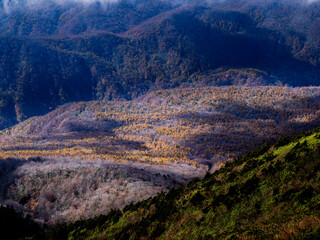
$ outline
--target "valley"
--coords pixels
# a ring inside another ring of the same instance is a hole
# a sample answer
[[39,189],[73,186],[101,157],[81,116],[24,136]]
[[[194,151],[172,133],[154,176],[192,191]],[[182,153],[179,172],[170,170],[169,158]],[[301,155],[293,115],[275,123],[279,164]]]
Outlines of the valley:
[[320,87],[307,87],[297,88],[268,86],[262,87],[231,86],[229,87],[212,87],[177,89],[152,92],[131,101],[99,101],[72,103],[66,104],[43,116],[34,117],[1,132],[0,151],[2,171],[2,202],[13,204],[17,208],[31,213],[36,218],[50,224],[66,221],[72,221],[104,214],[113,209],[123,208],[127,204],[145,199],[162,191],[167,192],[170,188],[183,185],[195,178],[202,178],[208,171],[212,173],[222,167],[225,163],[267,142],[272,142],[281,136],[289,136],[303,130],[314,128],[319,125],[320,113]]
[[103,239],[312,239],[320,236],[319,139],[320,114],[320,1],[294,0],[92,0],[0,0],[0,226],[10,240]]
[[[155,0],[121,0],[121,3],[116,3],[106,6],[98,3],[87,6],[80,4],[58,4],[54,1],[40,4],[40,8],[24,6],[27,2],[10,1],[13,6],[11,11],[0,8],[0,79],[0,130],[9,127],[34,116],[43,115],[63,104],[71,102],[99,100],[131,100],[153,91],[176,88],[237,85],[264,86],[268,85],[285,86],[319,86],[320,73],[319,66],[319,41],[318,20],[311,16],[316,16],[320,10],[318,3],[304,5],[295,0],[290,3],[273,4],[273,0],[266,1],[265,5],[246,0],[236,1],[179,1]],[[25,10],[30,9],[29,15]]]

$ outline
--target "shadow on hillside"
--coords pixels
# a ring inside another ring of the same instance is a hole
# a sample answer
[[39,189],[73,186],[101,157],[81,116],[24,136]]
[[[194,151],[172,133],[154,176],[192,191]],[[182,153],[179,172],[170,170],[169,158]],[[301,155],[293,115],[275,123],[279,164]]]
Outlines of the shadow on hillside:
[[41,139],[50,141],[52,140],[57,141],[73,140],[80,139],[92,138],[96,138],[100,139],[107,136],[113,136],[114,134],[114,132],[113,131],[105,132],[87,132],[83,131],[85,132],[73,132],[61,134],[52,134],[45,136],[40,136],[35,138],[38,138],[40,141]]
[[32,162],[43,163],[45,160],[38,157],[36,158],[29,158],[28,160],[22,159],[16,159],[12,158],[4,159],[0,159],[0,198],[4,197],[5,196],[7,191],[10,186],[19,175],[16,171],[18,168],[26,164],[30,164]]
[[145,146],[143,142],[121,139],[113,139],[108,142],[109,143],[104,144],[99,143],[101,144],[93,143],[86,146],[94,147],[97,154],[106,154],[111,152],[116,153],[122,155],[121,151],[127,151],[136,150],[145,151],[149,149],[149,148]]
[[[107,122],[108,127],[101,130],[99,126],[96,129],[94,126],[90,126],[87,128],[82,128],[72,131],[63,133],[57,132],[46,134],[35,134],[25,137],[20,137],[21,146],[16,143],[12,146],[4,147],[0,149],[8,151],[21,150],[56,150],[64,148],[79,147],[88,147],[93,149],[98,153],[106,153],[112,151],[116,151],[117,148],[121,150],[146,150],[148,149],[143,142],[131,140],[128,140],[120,138],[115,134],[114,129],[125,124],[122,122],[112,121]],[[23,142],[31,141],[38,144],[28,145],[23,145]]]
[[[267,71],[269,73],[276,76],[287,83],[293,86],[298,86],[319,85],[320,73],[319,68],[307,62],[296,59],[290,51],[290,43],[284,43],[283,38],[291,39],[286,32],[278,32],[265,28],[259,27],[255,21],[246,13],[217,11],[213,9],[198,9],[202,14],[206,12],[211,14],[204,15],[204,19],[199,19],[195,11],[190,9],[189,11],[182,11],[172,16],[171,24],[175,27],[176,33],[186,37],[184,45],[189,44],[193,46],[195,54],[201,62],[192,69],[202,69],[212,70],[220,67],[239,68],[255,68]],[[229,22],[234,23],[232,28],[227,27]],[[165,26],[159,25],[157,33]],[[299,35],[293,35],[300,41],[302,41]],[[167,39],[166,35],[156,37]],[[201,63],[206,63],[208,66],[201,66]],[[304,79],[303,84],[300,79]]]
[[188,121],[200,124],[208,124],[211,130],[207,133],[203,133],[191,135],[185,144],[194,148],[197,154],[213,161],[216,154],[223,154],[230,153],[230,157],[236,157],[261,145],[267,142],[273,142],[282,136],[288,136],[295,135],[303,131],[312,129],[320,125],[320,117],[316,115],[320,108],[320,100],[319,96],[316,97],[307,97],[300,99],[298,103],[287,101],[281,102],[281,110],[276,109],[269,107],[261,107],[253,108],[244,104],[226,99],[227,105],[221,104],[220,114],[204,115],[200,113],[186,114],[179,117],[188,118]]

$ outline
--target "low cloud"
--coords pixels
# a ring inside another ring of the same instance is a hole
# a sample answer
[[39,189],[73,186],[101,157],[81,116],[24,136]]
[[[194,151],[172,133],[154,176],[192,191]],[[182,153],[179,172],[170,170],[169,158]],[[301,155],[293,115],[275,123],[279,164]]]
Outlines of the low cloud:
[[[76,4],[89,5],[95,3],[100,3],[104,5],[113,4],[122,0],[0,0],[0,6],[8,12],[13,9],[29,7],[35,8],[44,4],[48,4],[52,3],[60,5],[72,4]],[[295,2],[299,2],[303,4],[310,4],[320,2],[320,0],[244,0],[251,4],[267,3],[274,2],[287,3],[289,4]],[[217,2],[235,1],[233,0],[177,0],[158,0],[161,1],[168,1],[174,4],[184,4],[192,2],[214,2],[219,3]],[[130,2],[134,2],[138,0],[125,0]],[[151,1],[156,1],[154,0],[148,0]]]
[[306,0],[308,1],[306,2],[311,4],[312,3],[319,2],[320,0]]
[[2,8],[6,10],[7,11],[11,11],[9,10],[25,7],[36,7],[44,4],[53,3],[61,5],[76,3],[79,4],[88,5],[99,2],[99,3],[104,4],[110,4],[119,2],[121,0],[4,0],[0,1],[0,5],[2,5]]

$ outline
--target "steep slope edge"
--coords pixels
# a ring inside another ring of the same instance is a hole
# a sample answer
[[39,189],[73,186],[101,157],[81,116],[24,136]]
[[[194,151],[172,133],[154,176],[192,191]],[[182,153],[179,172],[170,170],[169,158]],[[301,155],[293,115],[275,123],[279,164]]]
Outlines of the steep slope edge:
[[106,216],[102,216],[86,221],[79,221],[68,226],[63,225],[50,230],[34,239],[130,239],[155,239],[159,237],[163,239],[226,239],[234,238],[287,239],[295,237],[302,239],[314,239],[320,235],[320,186],[319,182],[320,170],[320,128],[293,139],[282,139],[272,146],[266,145],[257,150],[226,164],[223,168],[211,175],[207,175],[202,181],[195,180],[184,187],[170,190],[167,194],[163,193],[153,198],[128,206],[122,211],[113,211]]

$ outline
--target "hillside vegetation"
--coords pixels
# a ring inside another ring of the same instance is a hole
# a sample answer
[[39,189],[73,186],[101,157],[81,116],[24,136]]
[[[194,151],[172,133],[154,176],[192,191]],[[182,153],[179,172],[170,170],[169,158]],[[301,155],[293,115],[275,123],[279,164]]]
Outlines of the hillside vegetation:
[[207,174],[203,180],[194,180],[184,187],[172,189],[167,193],[162,193],[157,196],[144,201],[126,206],[123,210],[115,210],[104,216],[97,217],[87,221],[79,221],[73,224],[59,226],[49,230],[33,239],[175,239],[318,239],[320,235],[320,186],[319,182],[320,172],[320,129],[318,129],[293,139],[283,138],[274,145],[265,145],[259,149],[228,163],[222,168],[211,175]]
[[185,184],[194,178],[203,178],[207,171],[213,172],[218,169],[226,162],[268,141],[273,141],[281,136],[287,136],[319,125],[320,113],[320,92],[318,87],[297,88],[281,87],[251,87],[231,86],[229,87],[213,87],[178,89],[153,92],[132,101],[102,101],[73,103],[64,105],[46,115],[29,119],[0,133],[0,189],[1,193],[0,201],[29,213],[35,218],[50,224],[65,221],[69,222],[108,213],[112,208],[122,208],[131,202],[141,201],[162,191]]
[[107,6],[98,3],[85,6],[78,4],[54,4],[54,1],[43,1],[32,8],[24,7],[24,1],[9,1],[15,6],[9,11],[0,10],[0,130],[30,117],[45,114],[62,104],[74,101],[133,99],[150,91],[180,87],[235,85],[260,85],[319,86],[320,73],[319,68],[319,19],[312,16],[318,16],[320,11],[320,3],[302,4],[300,0],[269,0],[264,4],[259,1],[195,1],[177,1],[149,0],[123,0]]
[[30,158],[27,160],[10,158],[12,159],[0,160],[0,200],[2,204],[14,207],[16,211],[21,211],[30,215],[38,222],[51,225],[64,222],[73,222],[80,219],[85,219],[102,214],[107,214],[112,209],[120,209],[132,202],[140,201],[153,196],[162,191],[166,192],[171,188],[186,184],[192,179],[197,177],[201,177],[205,174],[206,170],[179,164],[164,165],[163,167],[151,167],[141,164],[131,164],[117,163],[95,160],[83,160],[60,158],[56,159]]
[[29,119],[11,128],[1,132],[1,148],[0,157],[4,158],[15,157],[21,158],[38,157],[67,157],[91,159],[100,159],[118,161],[141,162],[152,164],[158,164],[183,162],[196,165],[200,163],[212,165],[219,161],[238,156],[264,142],[295,131],[316,126],[319,121],[320,91],[317,87],[301,88],[269,87],[232,87],[212,87],[168,90],[154,92],[132,101],[118,101],[84,102],[69,104],[65,105],[46,115]]
[[[284,239],[297,238],[312,239],[320,235],[320,204],[319,129],[293,139],[289,138],[320,126],[320,20],[320,1],[293,0],[96,0],[0,0],[0,226],[7,227],[6,232],[12,232],[13,221],[20,225],[10,238],[19,238],[33,235],[34,239],[237,239]],[[35,222],[50,229],[39,234]],[[260,150],[249,152],[262,145]],[[285,137],[273,145],[279,137]]]

